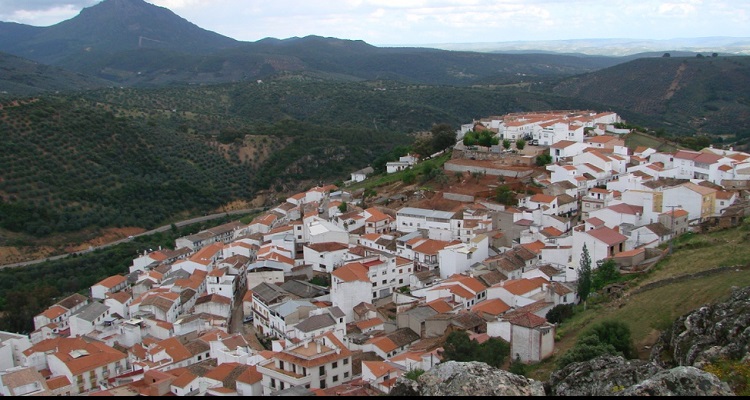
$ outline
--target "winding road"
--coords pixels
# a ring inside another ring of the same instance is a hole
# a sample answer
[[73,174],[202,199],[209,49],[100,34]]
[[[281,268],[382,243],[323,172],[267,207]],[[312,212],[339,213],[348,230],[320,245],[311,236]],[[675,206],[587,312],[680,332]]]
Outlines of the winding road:
[[[95,247],[91,247],[87,250],[71,253],[64,254],[33,260],[10,264],[0,265],[0,269],[20,267],[41,263],[47,261],[58,260],[75,254],[80,255],[95,251],[96,250],[113,246],[133,240],[135,237],[144,236],[166,231],[170,229],[172,224],[163,226],[135,235]],[[264,211],[266,208],[255,208],[253,209],[247,209],[235,210],[198,217],[173,223],[175,226],[180,227],[184,226],[216,219],[230,215],[247,214]]]

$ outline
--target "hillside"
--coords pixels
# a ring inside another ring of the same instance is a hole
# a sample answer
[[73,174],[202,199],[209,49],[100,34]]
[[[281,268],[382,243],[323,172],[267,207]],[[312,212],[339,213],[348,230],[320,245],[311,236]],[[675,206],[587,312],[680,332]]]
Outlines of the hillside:
[[558,95],[574,97],[611,106],[628,121],[656,128],[663,128],[670,133],[687,135],[700,134],[735,134],[739,137],[750,137],[750,101],[744,88],[750,87],[750,56],[693,58],[668,57],[640,59],[590,73],[566,79],[553,87],[552,92]]
[[358,41],[310,36],[302,38],[268,39],[252,42],[241,42],[198,27],[167,9],[138,0],[105,0],[82,11],[78,16],[49,27],[38,28],[9,23],[1,23],[0,51],[130,86],[146,86],[193,83],[197,84],[251,81],[289,72],[303,72],[343,80],[389,79],[428,84],[468,85],[489,80],[495,83],[539,82],[596,70],[625,61],[618,58],[545,54],[526,54],[520,55],[460,52],[421,48],[380,48]]
[[7,26],[1,30],[8,30],[14,34],[0,40],[0,48],[10,53],[44,63],[69,67],[76,64],[78,58],[93,54],[98,57],[123,51],[141,48],[161,48],[198,54],[238,45],[236,40],[203,29],[178,16],[168,9],[150,4],[142,0],[105,0],[91,7],[84,8],[76,17],[48,27],[23,30],[18,26]]
[[30,96],[46,92],[57,91],[67,92],[89,90],[109,86],[111,82],[77,73],[70,72],[58,67],[54,67],[34,62],[4,53],[0,53],[0,68],[3,72],[0,76],[0,98],[8,98],[12,96]]

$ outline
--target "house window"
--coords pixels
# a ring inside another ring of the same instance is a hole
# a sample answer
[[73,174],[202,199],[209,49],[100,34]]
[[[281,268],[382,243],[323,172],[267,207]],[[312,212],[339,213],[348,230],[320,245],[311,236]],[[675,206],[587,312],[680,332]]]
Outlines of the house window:
[[337,382],[338,380],[338,375],[334,375],[336,376],[333,376],[332,380],[333,382]]
[[283,390],[284,388],[284,382],[282,381],[280,381],[280,390]]
[[377,282],[373,282],[372,285],[374,287],[378,286],[377,285]]
[[325,366],[320,366],[319,369],[319,375],[321,376],[325,375]]
[[349,372],[344,372],[344,377],[345,379],[349,377]]
[[382,284],[384,285],[387,284],[387,280],[382,280]]
[[279,361],[279,369],[284,370],[284,363],[283,361]]
[[276,384],[275,379],[271,378],[270,386],[273,388],[276,388]]
[[332,368],[336,368],[338,367],[338,363],[337,362],[333,362],[332,364]]
[[320,388],[325,390],[326,386],[325,380],[320,380]]
[[374,292],[372,297],[375,298],[377,297],[377,294],[375,293]]
[[347,359],[346,357],[343,361],[344,366],[345,365],[348,365],[349,361],[348,357]]

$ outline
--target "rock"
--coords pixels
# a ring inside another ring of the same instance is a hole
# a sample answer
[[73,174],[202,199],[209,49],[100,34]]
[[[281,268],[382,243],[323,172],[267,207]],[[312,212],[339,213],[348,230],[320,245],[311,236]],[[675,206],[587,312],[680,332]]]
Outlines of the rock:
[[416,392],[421,396],[545,396],[544,388],[541,382],[530,379],[499,369],[492,367],[485,363],[479,362],[460,362],[450,361],[439,364],[419,377],[416,388],[411,384],[399,378],[390,395],[406,395]]
[[394,385],[389,394],[391,396],[420,396],[419,389],[419,385],[417,381],[401,376],[397,378],[397,379]]
[[719,380],[719,378],[712,374],[690,366],[683,366],[659,372],[652,377],[640,383],[624,389],[613,394],[617,396],[729,396],[736,396],[730,388],[728,384]]
[[664,331],[653,347],[650,356],[650,360],[666,368],[678,366],[691,366],[700,367],[715,358],[723,357],[734,360],[742,360],[750,350],[750,286],[739,289],[734,289],[732,295],[726,302],[703,306],[677,319],[670,328]]
[[554,396],[608,396],[640,382],[654,375],[664,369],[654,363],[640,360],[627,360],[622,357],[609,355],[598,357],[590,361],[573,363],[560,370],[554,372],[544,384],[546,394]]

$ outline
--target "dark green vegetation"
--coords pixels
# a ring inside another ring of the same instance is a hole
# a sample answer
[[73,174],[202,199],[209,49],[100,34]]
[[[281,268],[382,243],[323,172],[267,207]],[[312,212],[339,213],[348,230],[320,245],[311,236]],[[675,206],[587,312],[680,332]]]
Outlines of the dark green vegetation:
[[572,363],[577,362],[587,361],[602,355],[618,355],[628,359],[635,358],[637,354],[632,341],[630,329],[624,322],[618,321],[603,321],[593,326],[579,336],[574,346],[558,359],[558,368],[562,369],[566,366]]
[[41,28],[9,23],[0,23],[0,51],[115,82],[119,85],[158,86],[170,83],[211,84],[265,79],[281,73],[306,73],[319,77],[340,80],[397,80],[415,83],[456,85],[485,84],[516,84],[521,76],[526,84],[550,81],[559,77],[592,71],[626,61],[610,57],[584,57],[550,54],[500,54],[448,51],[420,48],[379,48],[363,42],[311,36],[279,40],[270,38],[254,42],[241,42],[200,28],[164,8],[154,6],[141,0],[107,0],[85,9],[76,17],[52,26]]
[[138,237],[126,243],[80,255],[73,255],[66,258],[23,267],[0,269],[0,330],[27,334],[33,330],[33,317],[57,301],[74,293],[89,295],[90,286],[109,276],[126,273],[134,258],[145,249],[172,248],[176,238],[195,233],[213,226],[231,221],[234,217],[201,224],[196,224],[152,235]]
[[9,98],[10,92],[17,96],[28,96],[53,91],[63,91],[68,92],[94,89],[112,85],[107,81],[78,73],[74,73],[64,69],[34,62],[4,53],[0,53],[0,99]]
[[608,105],[622,115],[627,121],[656,129],[663,128],[667,134],[686,135],[702,134],[721,135],[735,135],[739,139],[747,140],[750,136],[750,98],[746,89],[750,86],[750,57],[668,57],[664,58],[645,58],[567,79],[554,87],[553,92],[559,95],[572,96],[590,101]]
[[507,359],[510,352],[510,344],[499,338],[490,338],[486,341],[480,344],[475,340],[469,339],[469,335],[466,331],[460,330],[451,332],[448,336],[443,346],[444,349],[441,354],[443,361],[457,361],[461,362],[470,361],[477,361],[484,362],[492,366],[499,368],[503,366]]
[[[104,89],[73,95],[46,96],[23,100],[20,104],[6,103],[0,111],[0,129],[4,151],[0,155],[0,228],[40,237],[54,233],[86,230],[90,228],[133,226],[148,228],[172,222],[179,217],[209,212],[235,200],[252,200],[262,189],[288,193],[314,185],[348,178],[349,174],[385,154],[407,150],[415,139],[406,133],[441,127],[437,132],[450,132],[462,122],[501,110],[571,108],[571,99],[558,98],[546,99],[537,94],[494,89],[413,86],[391,82],[349,83],[287,78],[260,83],[156,89]],[[430,152],[448,145],[441,133],[436,140],[423,140],[414,146]]]

